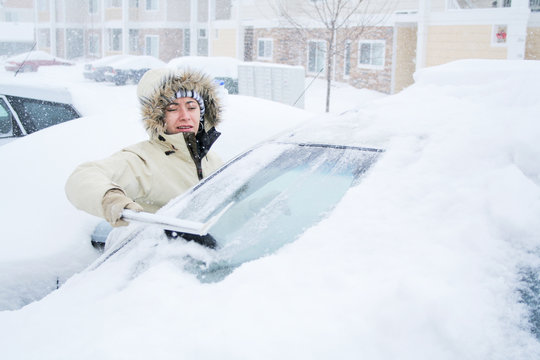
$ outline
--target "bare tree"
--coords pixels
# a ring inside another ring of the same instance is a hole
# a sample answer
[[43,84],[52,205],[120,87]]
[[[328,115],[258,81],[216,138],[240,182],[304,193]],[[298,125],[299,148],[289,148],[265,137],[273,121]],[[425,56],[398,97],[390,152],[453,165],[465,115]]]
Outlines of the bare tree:
[[322,36],[326,43],[325,66],[321,69],[317,69],[319,73],[326,69],[327,88],[326,95],[326,112],[329,111],[334,58],[336,53],[343,51],[345,44],[337,43],[337,36],[353,41],[359,39],[368,27],[379,25],[386,19],[393,6],[394,0],[303,0],[299,1],[283,0],[270,0],[272,7],[279,17],[296,30],[300,40],[305,44],[310,35],[315,30],[318,36]]

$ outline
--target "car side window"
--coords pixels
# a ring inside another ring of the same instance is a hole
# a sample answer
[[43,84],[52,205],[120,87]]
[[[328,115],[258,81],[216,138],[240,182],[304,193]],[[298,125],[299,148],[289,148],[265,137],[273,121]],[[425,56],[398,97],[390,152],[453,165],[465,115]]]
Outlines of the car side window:
[[10,103],[17,113],[28,134],[60,123],[80,117],[78,113],[68,104],[59,103],[33,99],[11,96],[7,96]]
[[9,137],[13,136],[13,120],[12,115],[7,105],[4,100],[0,98],[0,137]]

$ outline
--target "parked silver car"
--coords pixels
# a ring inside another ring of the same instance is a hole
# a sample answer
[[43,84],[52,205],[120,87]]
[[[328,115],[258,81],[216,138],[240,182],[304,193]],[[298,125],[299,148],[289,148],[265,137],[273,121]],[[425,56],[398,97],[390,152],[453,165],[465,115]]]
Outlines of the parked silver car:
[[32,84],[18,81],[1,80],[0,83],[0,145],[4,144],[18,138],[57,124],[77,118],[81,116],[73,104],[70,92],[66,88]]
[[[108,245],[100,263],[114,255],[140,243],[168,241],[195,241],[209,251],[202,257],[189,256],[184,269],[195,274],[202,282],[212,282],[221,280],[241,264],[273,253],[286,244],[295,240],[307,230],[326,217],[349,189],[361,181],[365,172],[375,163],[383,151],[383,149],[340,144],[297,141],[289,136],[286,138],[270,141],[254,148],[239,156],[200,183],[187,193],[172,201],[160,211],[158,217],[167,217],[172,220],[183,219],[195,224],[210,224],[208,230],[201,234],[189,233],[169,229],[165,226],[141,225],[111,232]],[[104,230],[103,225],[96,229],[95,237]]]

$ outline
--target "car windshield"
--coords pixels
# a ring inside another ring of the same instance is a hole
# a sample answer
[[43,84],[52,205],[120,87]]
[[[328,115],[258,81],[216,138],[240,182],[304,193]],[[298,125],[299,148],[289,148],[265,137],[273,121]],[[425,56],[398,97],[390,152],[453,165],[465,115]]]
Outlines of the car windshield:
[[171,211],[175,211],[177,217],[196,221],[205,222],[228,207],[215,224],[210,228],[209,233],[217,242],[216,260],[208,265],[206,271],[196,270],[202,280],[213,281],[218,280],[242,263],[273,253],[282,246],[293,241],[307,229],[323,219],[342,197],[348,189],[359,181],[363,173],[373,164],[380,152],[380,150],[317,145],[281,144],[272,144],[257,148],[241,158],[231,163],[218,174],[210,178],[177,204],[172,205]]

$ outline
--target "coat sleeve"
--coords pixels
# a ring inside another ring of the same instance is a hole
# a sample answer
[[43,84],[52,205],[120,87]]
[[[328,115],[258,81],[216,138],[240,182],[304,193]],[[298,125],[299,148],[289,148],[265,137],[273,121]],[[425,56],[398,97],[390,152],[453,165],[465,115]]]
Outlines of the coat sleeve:
[[151,182],[151,174],[146,165],[145,160],[133,152],[127,151],[120,151],[107,158],[102,160],[84,163],[78,166],[70,176],[67,181],[65,187],[66,195],[68,199],[75,207],[79,209],[100,217],[104,217],[102,205],[102,199],[106,192],[112,189],[121,189],[128,197],[137,202],[137,199],[143,197],[149,190]]

